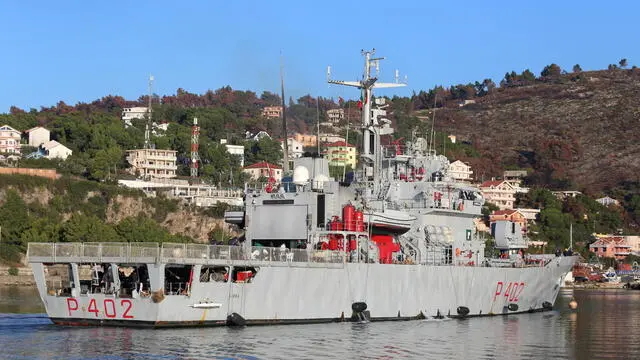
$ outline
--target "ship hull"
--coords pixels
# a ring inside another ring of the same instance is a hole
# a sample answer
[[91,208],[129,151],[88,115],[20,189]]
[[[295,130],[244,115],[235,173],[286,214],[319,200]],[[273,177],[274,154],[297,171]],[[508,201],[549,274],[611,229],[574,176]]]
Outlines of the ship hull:
[[[53,322],[60,325],[156,327],[209,326],[234,325],[239,323],[230,320],[230,315],[242,320],[241,325],[293,324],[364,320],[354,309],[354,303],[366,303],[366,320],[377,321],[421,319],[441,316],[462,317],[511,314],[547,310],[554,304],[564,278],[573,265],[574,257],[557,257],[543,267],[506,268],[348,263],[333,264],[285,263],[269,263],[251,262],[259,271],[249,283],[222,282],[200,283],[195,277],[190,295],[168,295],[156,303],[150,298],[123,298],[102,294],[92,294],[68,297],[48,295],[41,281],[38,286],[47,312]],[[198,308],[193,305],[212,300],[220,304],[219,308]],[[32,263],[37,281],[43,270],[42,264]],[[249,262],[234,262],[231,266],[247,266]]]

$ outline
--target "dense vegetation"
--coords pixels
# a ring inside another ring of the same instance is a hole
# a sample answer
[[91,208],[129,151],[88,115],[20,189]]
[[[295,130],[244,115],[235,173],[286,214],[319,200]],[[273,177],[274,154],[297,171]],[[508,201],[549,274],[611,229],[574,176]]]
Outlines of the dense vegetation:
[[[185,242],[194,240],[184,236],[173,235],[159,225],[170,212],[178,209],[177,201],[161,198],[147,198],[140,192],[95,182],[65,178],[54,181],[42,178],[17,175],[0,175],[0,185],[2,200],[0,208],[1,233],[0,250],[0,259],[16,261],[29,242],[98,242],[103,241],[141,242],[152,241]],[[118,203],[114,199],[118,196],[141,199],[154,213],[147,215],[140,209],[139,213],[122,219],[115,223],[108,223],[108,210],[117,212]]]

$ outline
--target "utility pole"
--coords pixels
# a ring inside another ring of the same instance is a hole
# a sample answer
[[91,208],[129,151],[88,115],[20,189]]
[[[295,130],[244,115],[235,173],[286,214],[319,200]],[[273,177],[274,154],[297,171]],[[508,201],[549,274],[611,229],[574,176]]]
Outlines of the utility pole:
[[148,102],[148,108],[147,112],[148,116],[147,121],[145,127],[145,139],[144,148],[146,149],[150,149],[151,147],[150,136],[150,129],[152,118],[152,87],[154,79],[155,78],[152,74],[149,78],[149,82],[148,89],[149,87]]
[[319,156],[320,154],[320,122],[319,103],[320,97],[318,97],[316,98],[317,122],[317,150]]
[[282,130],[283,134],[282,135],[284,140],[283,153],[283,174],[288,173],[289,169],[288,143],[288,137],[286,119],[286,111],[285,94],[284,87],[283,64],[283,59],[281,53],[280,63],[281,61],[280,68],[281,85],[282,107]]

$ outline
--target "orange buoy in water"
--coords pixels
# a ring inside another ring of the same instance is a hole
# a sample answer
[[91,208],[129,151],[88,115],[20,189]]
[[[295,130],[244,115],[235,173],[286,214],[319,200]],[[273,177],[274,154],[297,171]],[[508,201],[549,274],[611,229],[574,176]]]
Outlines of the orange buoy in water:
[[578,305],[577,301],[573,298],[572,298],[568,305],[570,309],[575,310],[578,306]]

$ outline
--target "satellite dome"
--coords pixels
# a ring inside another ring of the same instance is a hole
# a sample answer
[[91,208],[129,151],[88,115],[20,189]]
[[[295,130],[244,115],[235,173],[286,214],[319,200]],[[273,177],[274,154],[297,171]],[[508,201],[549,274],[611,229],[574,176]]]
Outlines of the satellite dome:
[[296,166],[293,172],[293,183],[297,185],[302,185],[308,182],[310,177],[309,175],[309,171],[306,167],[299,165],[300,166]]

